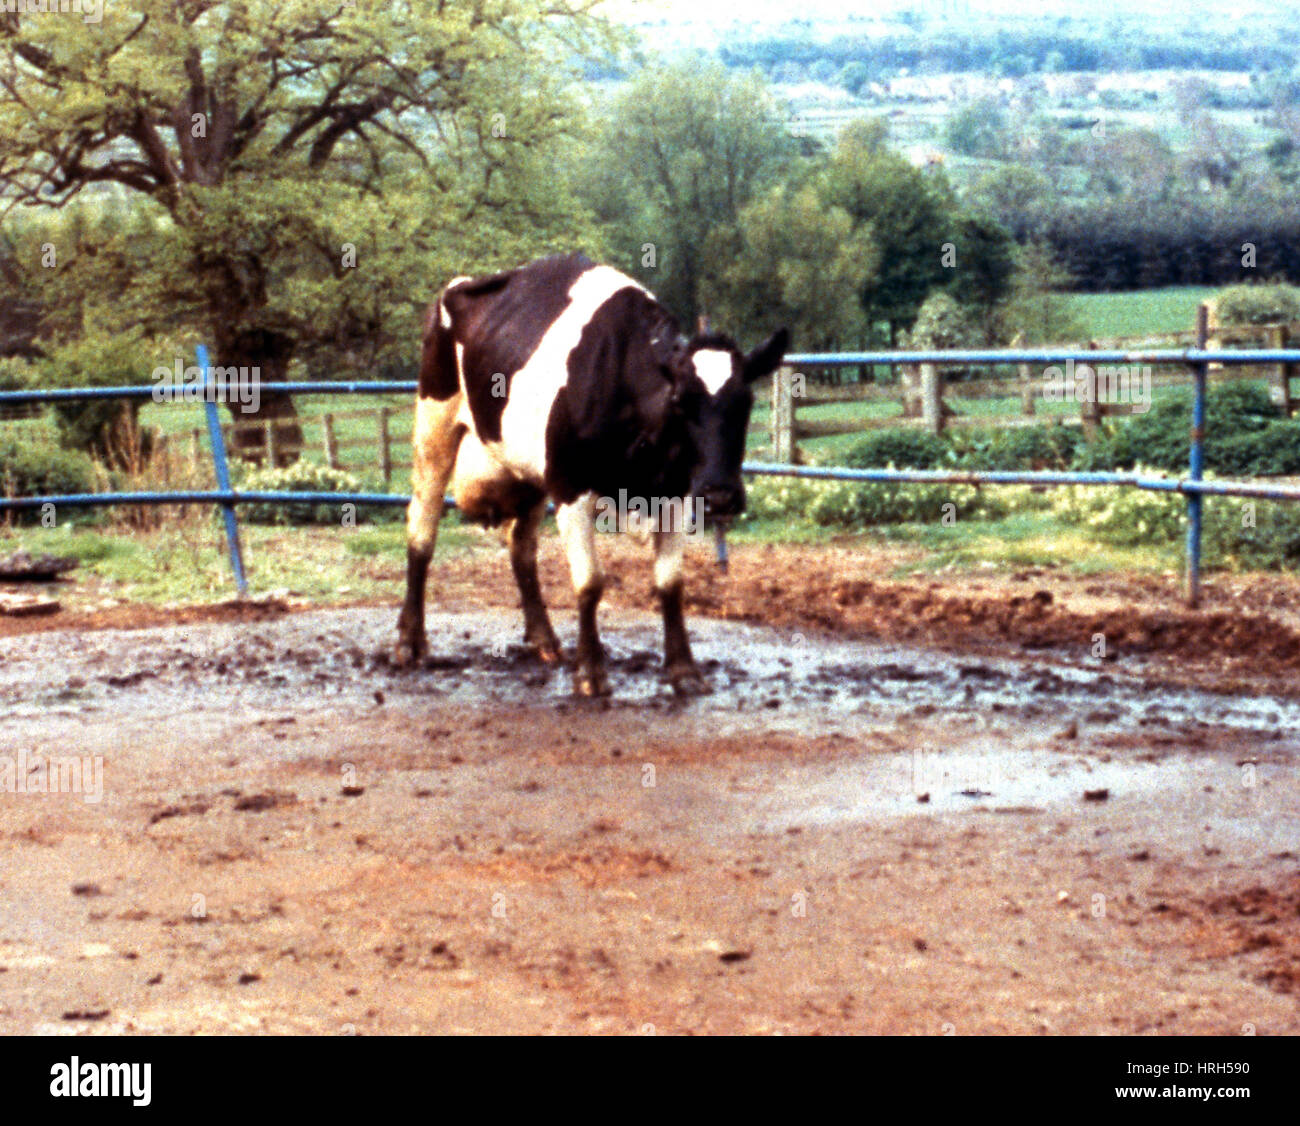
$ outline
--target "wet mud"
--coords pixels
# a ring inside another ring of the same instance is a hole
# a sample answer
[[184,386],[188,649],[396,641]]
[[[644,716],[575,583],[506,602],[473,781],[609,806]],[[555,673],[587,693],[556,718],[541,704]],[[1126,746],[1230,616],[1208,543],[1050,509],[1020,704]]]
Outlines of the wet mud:
[[[906,1032],[1300,1032],[1295,985],[1300,946],[1299,700],[1287,693],[1217,691],[1175,682],[1138,652],[1099,659],[1074,649],[973,653],[828,634],[799,619],[771,627],[693,617],[691,638],[713,693],[683,701],[659,680],[659,622],[616,596],[602,618],[614,695],[607,701],[574,700],[566,672],[537,665],[520,647],[517,611],[498,608],[430,612],[431,656],[414,671],[389,666],[395,610],[372,606],[115,630],[47,630],[0,638],[0,787],[10,762],[11,792],[0,792],[0,1032]],[[100,762],[102,793],[23,791],[15,771],[62,754]]]

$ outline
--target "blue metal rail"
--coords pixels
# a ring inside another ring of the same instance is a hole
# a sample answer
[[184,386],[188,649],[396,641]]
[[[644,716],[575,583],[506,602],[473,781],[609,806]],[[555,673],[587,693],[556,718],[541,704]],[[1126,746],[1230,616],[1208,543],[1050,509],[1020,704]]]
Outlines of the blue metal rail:
[[[1300,488],[1245,481],[1203,481],[1207,365],[1281,364],[1300,365],[1300,350],[1276,349],[1225,350],[1198,348],[1124,351],[1047,348],[790,354],[784,361],[790,367],[836,367],[879,364],[1088,364],[1160,364],[1188,366],[1194,381],[1193,425],[1190,440],[1189,472],[1186,478],[1144,477],[1133,473],[863,469],[797,466],[772,463],[745,463],[745,474],[872,482],[924,482],[980,485],[1119,486],[1186,495],[1188,503],[1187,559],[1189,600],[1195,605],[1199,597],[1202,497],[1212,495],[1278,500],[1300,500]],[[0,510],[39,508],[46,504],[71,507],[125,504],[215,503],[222,506],[232,564],[240,594],[247,592],[235,506],[247,503],[307,503],[405,506],[410,497],[390,494],[245,491],[232,488],[217,404],[224,401],[225,385],[212,382],[206,348],[197,349],[203,380],[201,397],[172,390],[160,395],[158,385],[99,388],[67,388],[0,392],[0,405],[122,398],[204,402],[218,489],[164,492],[73,494],[36,497],[0,497]],[[410,394],[418,388],[414,381],[319,381],[258,384],[259,394]],[[1201,324],[1198,335],[1203,344],[1206,332]]]

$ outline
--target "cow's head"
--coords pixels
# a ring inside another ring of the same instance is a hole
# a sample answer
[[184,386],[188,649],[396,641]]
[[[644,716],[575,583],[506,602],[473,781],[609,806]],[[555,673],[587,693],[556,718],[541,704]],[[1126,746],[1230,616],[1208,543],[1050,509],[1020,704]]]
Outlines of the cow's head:
[[690,484],[691,495],[702,499],[706,514],[717,519],[738,515],[745,507],[745,494],[741,472],[753,399],[752,383],[777,369],[790,343],[790,332],[783,327],[746,356],[731,338],[717,334],[701,334],[688,341],[678,340],[666,360],[673,382],[673,408],[685,424],[695,455]]

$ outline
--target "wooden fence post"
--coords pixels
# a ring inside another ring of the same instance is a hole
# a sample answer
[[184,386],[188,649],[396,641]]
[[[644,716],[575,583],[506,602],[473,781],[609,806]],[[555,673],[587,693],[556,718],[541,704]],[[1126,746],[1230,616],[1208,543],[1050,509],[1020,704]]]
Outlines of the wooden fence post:
[[[1270,396],[1275,404],[1279,407],[1284,417],[1289,418],[1293,410],[1290,388],[1290,380],[1293,366],[1283,363],[1277,365],[1269,379],[1270,389]],[[1288,344],[1288,329],[1286,325],[1278,325],[1268,328],[1268,346],[1275,349],[1286,349]]]
[[[1021,363],[1018,367],[1022,408],[1022,414],[1026,417],[1034,417],[1036,408],[1036,398],[1029,364]],[[1018,333],[1011,342],[1011,348],[1024,348],[1024,333]]]
[[378,413],[378,427],[380,462],[380,469],[385,482],[391,481],[392,466],[389,421],[391,410],[388,406],[383,406]]
[[[1098,387],[1095,366],[1089,365],[1091,372],[1090,392],[1084,395],[1080,403],[1080,418],[1086,441],[1092,442],[1097,435],[1102,414],[1101,404],[1098,400]],[[1088,350],[1097,349],[1097,341],[1089,341]],[[1078,385],[1078,375],[1076,366],[1075,377],[1075,389]],[[1067,395],[1073,393],[1074,388],[1066,388]]]
[[921,385],[922,415],[925,428],[934,435],[942,434],[944,427],[943,404],[943,382],[942,375],[937,365],[932,363],[921,363]]
[[266,463],[268,467],[273,468],[277,465],[276,437],[275,430],[276,424],[274,419],[268,419],[265,423],[265,441]]
[[332,413],[324,413],[322,417],[322,421],[324,440],[324,449],[327,465],[332,469],[339,469],[338,458],[338,448],[334,430],[334,419]]
[[792,368],[783,365],[774,373],[772,381],[771,440],[774,462],[792,464],[795,460],[795,411],[792,390]]

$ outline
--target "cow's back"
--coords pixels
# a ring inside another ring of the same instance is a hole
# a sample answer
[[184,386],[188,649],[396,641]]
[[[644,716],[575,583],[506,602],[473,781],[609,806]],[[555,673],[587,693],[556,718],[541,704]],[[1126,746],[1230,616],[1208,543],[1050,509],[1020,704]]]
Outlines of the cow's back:
[[493,443],[501,441],[501,415],[507,403],[515,375],[526,366],[569,303],[569,289],[584,274],[596,265],[583,255],[575,254],[545,259],[505,273],[463,282],[448,289],[443,299],[458,349],[459,372],[474,430],[483,442]]

